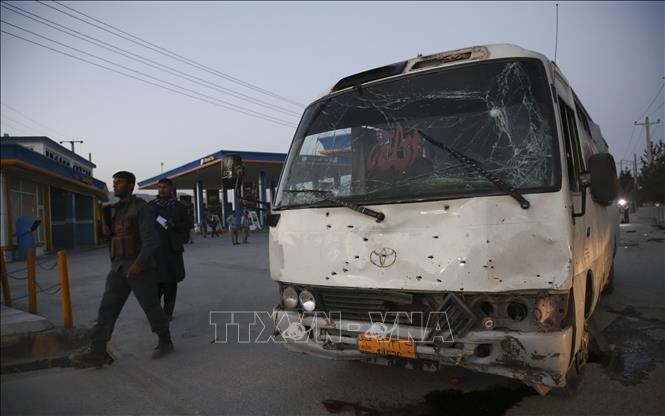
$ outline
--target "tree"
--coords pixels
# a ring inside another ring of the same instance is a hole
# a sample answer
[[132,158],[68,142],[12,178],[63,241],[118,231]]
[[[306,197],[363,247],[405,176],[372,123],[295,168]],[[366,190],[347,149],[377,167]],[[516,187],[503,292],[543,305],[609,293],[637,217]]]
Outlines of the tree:
[[629,169],[625,168],[624,170],[620,172],[619,178],[620,190],[620,196],[624,198],[634,202],[636,199],[635,181]]
[[649,167],[646,157],[646,149],[644,156],[641,157],[642,166],[638,180],[638,194],[640,202],[656,202],[665,203],[665,143],[660,141],[652,147],[653,161]]

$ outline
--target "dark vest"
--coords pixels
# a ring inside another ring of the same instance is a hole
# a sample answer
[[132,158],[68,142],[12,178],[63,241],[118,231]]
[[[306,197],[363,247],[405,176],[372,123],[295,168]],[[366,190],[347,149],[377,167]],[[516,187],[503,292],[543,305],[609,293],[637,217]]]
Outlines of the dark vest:
[[132,260],[137,257],[141,249],[141,241],[139,231],[138,216],[140,208],[146,202],[133,196],[130,200],[124,203],[117,203],[115,206],[115,214],[112,219],[112,234],[110,247],[111,249],[111,259],[116,260],[123,259]]

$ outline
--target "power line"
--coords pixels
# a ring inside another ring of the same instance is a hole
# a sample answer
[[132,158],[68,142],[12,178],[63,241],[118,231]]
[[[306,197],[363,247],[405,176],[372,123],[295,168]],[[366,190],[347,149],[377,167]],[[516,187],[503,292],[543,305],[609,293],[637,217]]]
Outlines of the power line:
[[[3,33],[33,44],[81,61],[137,80],[164,89],[214,105],[267,121],[287,127],[295,127],[295,125],[284,120],[250,110],[230,104],[219,104],[225,102],[210,96],[212,100],[193,95],[146,80],[85,59],[42,44],[4,30],[0,30]],[[205,95],[183,87],[176,86],[187,91],[192,91],[200,96],[209,97]],[[144,74],[126,67],[110,62],[113,64],[124,68],[136,73]],[[171,83],[157,79],[161,82],[173,85],[176,85]],[[103,61],[109,61],[92,55],[94,57]],[[63,44],[61,45],[71,49],[76,49]],[[91,55],[85,52],[79,51],[87,55]],[[150,78],[156,79],[157,78],[147,75]],[[59,42],[53,41],[52,42],[60,44]]]
[[[637,125],[634,123],[630,141],[629,139],[626,149],[624,153],[624,159],[630,150],[635,150],[635,144],[633,144],[635,130]],[[639,119],[643,118],[649,110],[660,94],[665,86],[664,82],[642,115]],[[663,106],[664,101],[652,114],[659,110]],[[640,133],[637,137],[641,136],[642,129]]]
[[653,162],[653,149],[651,137],[651,132],[650,127],[656,124],[660,124],[661,120],[659,119],[655,122],[650,121],[647,116],[644,123],[638,123],[636,120],[634,124],[643,125],[646,131],[646,137],[645,135],[646,143],[646,151],[648,166],[650,167]]
[[[228,109],[240,112],[247,115],[258,116],[264,120],[278,122],[290,127],[295,127],[295,125],[285,120],[240,106],[234,104],[199,92],[159,78],[114,62],[79,49],[54,40],[31,31],[12,24],[0,19],[0,21],[5,24],[11,26],[28,33],[56,44],[83,54],[102,61],[129,71],[157,81],[186,91],[204,97],[209,100],[215,101],[227,106]],[[26,39],[9,32],[3,31],[3,32],[22,39]],[[32,42],[40,46],[46,46],[38,43]],[[52,50],[59,51],[51,48]]]
[[656,95],[655,95],[653,99],[649,105],[643,113],[638,119],[640,119],[644,117],[657,98],[663,90],[664,86],[665,88],[665,83],[663,83],[660,88]]
[[[634,153],[635,151],[635,147],[639,142],[639,140],[636,140],[631,149],[631,153]],[[642,125],[640,131],[640,132],[637,137],[641,137],[644,129],[644,125]]]
[[204,97],[211,100],[216,101],[229,106],[233,106],[244,111],[254,113],[263,117],[272,119],[280,122],[289,123],[288,121],[277,118],[267,114],[261,113],[257,111],[236,105],[233,103],[219,99],[179,85],[166,80],[161,79],[140,71],[135,70],[131,68],[101,57],[95,55],[44,36],[10,23],[0,19],[1,22],[38,37],[83,54],[124,69],[163,83]]
[[[15,127],[10,123],[5,122],[7,121],[1,121],[0,119],[0,127],[9,127],[9,128],[18,132],[22,132],[29,136],[32,134],[28,132],[23,129]],[[2,133],[6,133],[7,132],[3,130]]]
[[627,140],[627,145],[626,145],[623,157],[624,159],[628,155],[628,151],[631,149],[631,145],[634,138],[635,131],[637,127],[634,123],[633,126],[631,134],[631,137],[628,142]]
[[[2,117],[6,118],[8,120],[13,123],[17,123],[17,124],[29,129],[30,130],[34,130],[36,129],[32,126],[30,126],[18,120],[14,119],[6,114],[2,114]],[[38,132],[41,130],[37,130]]]
[[67,136],[63,134],[57,130],[45,125],[45,124],[39,122],[28,116],[15,108],[12,107],[3,102],[0,103],[3,106],[20,115],[26,119],[39,126],[46,129],[46,131],[50,131],[56,133],[60,136],[64,137]]
[[305,105],[247,82],[183,56],[165,48],[159,46],[118,28],[68,6],[57,1],[52,1],[60,6],[72,11],[89,19],[123,34],[121,35],[59,9],[42,1],[36,1],[42,5],[57,11],[70,17],[107,32],[143,47],[166,56],[170,58],[195,67],[199,69],[258,92],[272,97],[302,108]]
[[242,93],[187,73],[179,70],[175,68],[150,59],[96,38],[30,12],[14,5],[10,5],[2,4],[1,7],[46,26],[114,53],[139,62],[143,64],[202,86],[210,88],[250,103],[254,104],[294,117],[300,117],[300,113],[288,109]]
[[656,114],[665,104],[665,100],[664,100],[649,116],[656,116]]

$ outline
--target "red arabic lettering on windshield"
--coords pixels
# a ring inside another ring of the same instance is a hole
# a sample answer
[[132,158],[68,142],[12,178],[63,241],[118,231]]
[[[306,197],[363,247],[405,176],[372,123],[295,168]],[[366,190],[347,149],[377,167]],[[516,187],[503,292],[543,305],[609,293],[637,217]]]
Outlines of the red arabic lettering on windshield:
[[421,148],[421,140],[416,130],[405,134],[403,128],[398,128],[391,131],[389,140],[385,143],[377,143],[372,149],[367,160],[367,172],[377,171],[385,171],[392,168],[398,171],[403,171],[407,169],[414,163]]

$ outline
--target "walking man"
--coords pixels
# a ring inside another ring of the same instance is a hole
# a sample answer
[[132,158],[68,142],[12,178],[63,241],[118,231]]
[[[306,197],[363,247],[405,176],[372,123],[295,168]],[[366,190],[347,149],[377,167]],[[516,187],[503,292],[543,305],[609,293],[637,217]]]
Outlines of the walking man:
[[121,200],[114,205],[110,224],[104,227],[104,231],[110,235],[111,269],[106,278],[105,290],[98,311],[97,321],[92,330],[91,342],[86,351],[70,355],[70,361],[77,367],[98,367],[113,362],[107,352],[107,344],[111,337],[117,319],[130,293],[133,292],[147,317],[152,331],[158,335],[159,341],[152,355],[153,358],[160,358],[172,352],[173,348],[167,317],[160,305],[157,293],[154,256],[159,244],[154,225],[155,215],[150,206],[144,201],[132,195],[136,179],[131,172],[121,171],[113,175],[113,188],[115,196]]
[[158,298],[163,300],[163,309],[169,321],[172,320],[177,292],[177,286],[185,277],[185,271],[183,257],[183,245],[187,240],[187,235],[190,225],[185,206],[176,200],[173,183],[169,178],[163,178],[158,181],[158,197],[149,202],[156,214],[155,228],[159,237],[159,247],[155,256],[157,269]]
[[229,229],[231,236],[233,246],[239,244],[238,239],[239,230],[238,229],[238,225],[236,220],[235,211],[231,211],[231,215],[227,218],[227,221],[229,225]]

